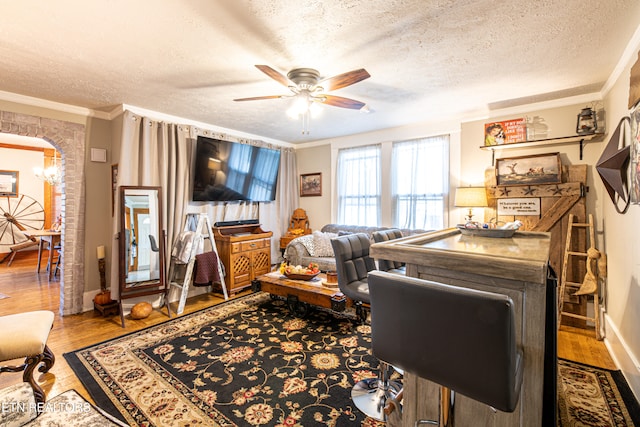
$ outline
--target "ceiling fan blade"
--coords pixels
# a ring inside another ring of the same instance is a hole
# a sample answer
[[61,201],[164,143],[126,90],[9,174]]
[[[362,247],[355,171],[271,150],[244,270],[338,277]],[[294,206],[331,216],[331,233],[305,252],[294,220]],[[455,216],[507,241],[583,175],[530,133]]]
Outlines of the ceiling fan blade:
[[289,79],[279,72],[267,65],[256,65],[254,66],[270,77],[283,85],[283,86],[288,87],[292,84]]
[[324,98],[324,101],[318,99],[318,102],[329,105],[343,108],[354,109],[358,110],[365,106],[366,104],[360,101],[342,97],[330,95],[323,94],[318,96],[320,98]]
[[370,77],[370,74],[364,69],[358,69],[338,75],[332,77],[324,80],[317,84],[321,86],[325,89],[323,90],[329,91],[339,89],[356,83],[366,79]]
[[284,96],[282,95],[273,95],[269,96],[265,96],[253,97],[246,98],[234,99],[234,101],[252,101],[256,100],[275,99],[281,98]]

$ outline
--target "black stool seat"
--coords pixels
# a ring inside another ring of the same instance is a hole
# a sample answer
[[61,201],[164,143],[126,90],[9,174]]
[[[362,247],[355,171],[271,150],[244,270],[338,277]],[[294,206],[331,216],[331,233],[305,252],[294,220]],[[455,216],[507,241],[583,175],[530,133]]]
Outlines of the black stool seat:
[[[514,302],[506,295],[453,286],[400,275],[375,271],[369,273],[368,279],[371,304],[372,349],[375,356],[410,373],[429,380],[501,411],[513,412],[518,404],[523,375],[523,354],[516,342]],[[411,349],[407,352],[407,343],[411,343]]]

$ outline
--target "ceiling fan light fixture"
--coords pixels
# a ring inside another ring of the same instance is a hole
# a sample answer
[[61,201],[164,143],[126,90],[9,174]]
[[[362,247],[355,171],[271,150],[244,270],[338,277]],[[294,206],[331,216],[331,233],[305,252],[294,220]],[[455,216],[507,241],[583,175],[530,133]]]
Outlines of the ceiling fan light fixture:
[[309,107],[309,114],[310,114],[312,118],[317,118],[322,114],[323,110],[322,106],[317,102],[311,102],[310,106]]
[[301,93],[294,97],[291,107],[287,111],[287,116],[295,120],[297,120],[300,116],[305,114],[309,112],[311,102],[308,97]]
[[369,108],[361,101],[324,93],[325,89],[329,91],[340,89],[357,83],[370,77],[369,73],[364,69],[359,69],[340,74],[327,79],[320,80],[320,74],[317,70],[310,68],[297,68],[288,72],[286,76],[267,65],[254,65],[261,71],[271,78],[289,89],[293,93],[289,95],[276,95],[260,96],[234,99],[234,101],[254,101],[259,100],[293,98],[292,104],[286,112],[290,118],[302,121],[302,134],[309,134],[310,119],[317,116],[323,109],[316,105],[321,104],[362,111],[366,113],[370,112]]

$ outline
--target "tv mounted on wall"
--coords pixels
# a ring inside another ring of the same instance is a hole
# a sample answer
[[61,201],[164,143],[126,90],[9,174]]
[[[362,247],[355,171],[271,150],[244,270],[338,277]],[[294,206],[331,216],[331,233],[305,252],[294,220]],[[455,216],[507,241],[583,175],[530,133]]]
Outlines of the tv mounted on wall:
[[275,200],[276,189],[280,159],[280,150],[198,136],[193,170],[194,174],[192,197],[192,201],[243,201],[266,202]]

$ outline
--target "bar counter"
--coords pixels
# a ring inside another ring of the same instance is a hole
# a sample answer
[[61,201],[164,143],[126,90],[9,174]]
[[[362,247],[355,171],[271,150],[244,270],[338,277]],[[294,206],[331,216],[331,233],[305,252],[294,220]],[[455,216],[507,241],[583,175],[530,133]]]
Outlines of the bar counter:
[[[531,426],[540,427],[543,423],[543,411],[545,421],[553,420],[555,411],[555,287],[548,283],[548,262],[550,246],[550,233],[517,232],[510,238],[498,238],[462,235],[459,229],[451,228],[443,230],[372,244],[370,253],[373,258],[406,262],[406,275],[457,286],[504,294],[511,297],[516,307],[517,339],[524,352],[524,378],[518,405],[514,413],[495,412],[492,408],[461,395],[456,395],[454,418],[457,427],[472,426]],[[402,420],[402,427],[413,427],[417,419],[438,419],[438,385],[406,372],[404,379],[404,400]],[[433,352],[438,352],[438,342],[430,343]],[[406,351],[412,351],[409,344]]]

